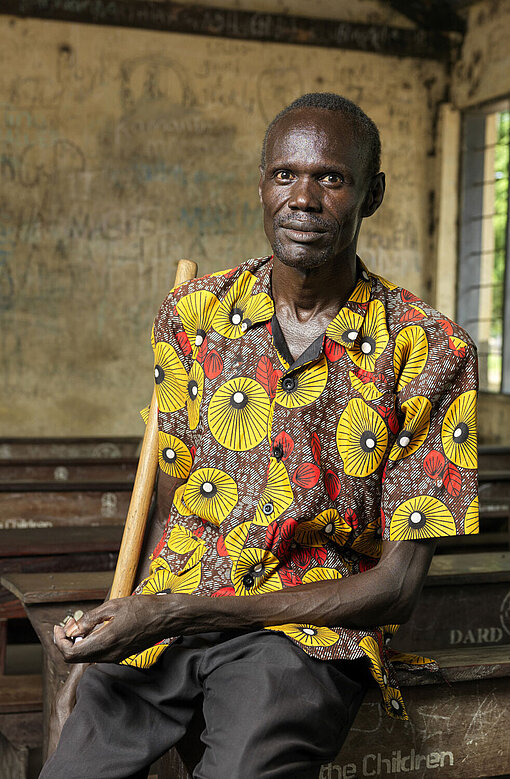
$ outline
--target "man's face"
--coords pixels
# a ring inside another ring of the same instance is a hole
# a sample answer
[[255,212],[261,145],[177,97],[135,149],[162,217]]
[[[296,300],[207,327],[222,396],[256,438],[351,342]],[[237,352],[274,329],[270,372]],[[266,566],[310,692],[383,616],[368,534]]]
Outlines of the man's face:
[[366,172],[365,144],[355,136],[355,127],[349,118],[338,112],[323,109],[301,108],[289,112],[274,127],[267,141],[265,168],[261,170],[259,192],[264,211],[264,230],[277,258],[286,265],[304,270],[316,268],[334,258],[339,258],[351,245],[355,245],[362,217],[368,215],[366,207],[368,184]]

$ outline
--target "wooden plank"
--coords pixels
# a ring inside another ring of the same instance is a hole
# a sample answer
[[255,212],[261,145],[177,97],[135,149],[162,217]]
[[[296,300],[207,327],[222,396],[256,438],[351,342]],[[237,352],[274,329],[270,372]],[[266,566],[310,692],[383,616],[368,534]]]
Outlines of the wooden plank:
[[4,601],[0,602],[0,620],[4,620],[22,618],[25,616],[25,612],[21,603],[18,598],[11,595],[11,598]]
[[15,529],[3,530],[1,535],[0,558],[58,555],[70,555],[80,553],[91,553],[109,551],[116,552],[119,548],[122,535],[122,525],[83,526],[74,526],[54,528]]
[[113,482],[106,480],[90,482],[64,481],[60,483],[36,481],[22,482],[17,481],[4,483],[0,481],[0,493],[17,493],[50,492],[58,495],[69,492],[92,492],[96,491],[107,492],[131,492],[132,485],[126,482]]
[[[4,575],[8,576],[30,572],[35,576],[50,573],[57,575],[64,572],[76,571],[83,572],[114,571],[117,558],[117,552],[100,552],[54,555],[48,555],[39,557],[33,556],[25,558],[0,558],[0,576]],[[13,613],[12,606],[18,603],[9,591],[0,586],[0,617],[7,618],[13,618],[18,615]],[[22,608],[19,616],[24,616]]]
[[138,461],[137,457],[123,458],[119,457],[106,459],[80,458],[69,459],[63,458],[57,458],[21,460],[0,460],[0,482],[25,481],[57,482],[59,484],[63,482],[118,481],[133,482]]
[[426,582],[426,586],[443,586],[451,584],[459,585],[470,583],[505,582],[510,581],[510,552],[504,551],[480,552],[458,554],[447,554],[436,556],[432,560]]
[[454,551],[460,551],[464,549],[476,548],[485,552],[494,551],[501,547],[508,548],[509,542],[508,532],[506,529],[499,532],[482,532],[479,534],[439,538],[437,549],[439,553],[445,552],[450,554]]
[[[10,744],[18,748],[23,747],[31,749],[41,748],[43,739],[43,716],[42,711],[40,708],[38,711],[0,714],[0,733],[3,734]],[[8,779],[13,779],[13,775],[7,774]],[[0,772],[0,777],[4,778]]]
[[0,583],[17,597],[25,604],[63,602],[77,600],[94,600],[103,601],[113,580],[113,571],[87,573],[75,572],[52,574],[11,574],[0,577]]
[[1,779],[26,779],[28,770],[28,747],[17,747],[11,744],[9,740],[0,732],[0,767],[1,771],[0,775]]
[[0,676],[0,713],[42,711],[42,676],[36,674],[32,675],[14,675]]
[[472,647],[464,647],[449,649],[437,649],[432,652],[432,657],[439,665],[440,673],[417,667],[412,672],[402,669],[398,671],[399,683],[406,687],[415,687],[425,685],[436,685],[446,682],[451,684],[479,679],[494,679],[506,677],[510,677],[510,645],[504,646]]
[[507,447],[484,447],[480,449],[478,455],[478,464],[480,469],[489,470],[496,470],[500,469],[505,470],[510,470],[510,449]]
[[506,645],[507,650],[510,644],[510,582],[500,582],[478,583],[475,578],[471,584],[425,586],[421,594],[417,605],[409,621],[401,627],[392,642],[393,646],[406,651],[417,651],[424,654],[434,653],[439,649],[460,646],[471,646]]
[[403,775],[412,779],[476,779],[480,777],[507,776],[510,759],[508,720],[508,702],[510,694],[510,678],[480,680],[453,684],[407,688],[402,692],[409,714],[409,722],[394,721],[382,712],[378,692],[374,690],[369,691],[343,747],[336,759],[321,769],[319,779],[352,779],[364,777],[399,777]]
[[141,443],[141,437],[82,437],[34,438],[20,437],[12,438],[0,438],[0,459],[43,458],[57,457],[72,458],[88,457],[93,458],[110,458],[136,456],[138,450]]
[[176,33],[193,34],[256,41],[268,41],[286,44],[307,45],[374,52],[399,57],[428,58],[435,60],[450,60],[450,40],[437,32],[394,27],[346,22],[333,19],[319,19],[282,14],[257,12],[182,4],[165,0],[109,0],[105,3],[94,0],[25,0],[3,0],[0,13],[28,17],[156,30]]
[[56,492],[4,493],[1,498],[2,508],[0,516],[0,530],[20,528],[25,529],[74,525],[92,525],[124,523],[129,503],[130,491],[87,491],[78,492]]

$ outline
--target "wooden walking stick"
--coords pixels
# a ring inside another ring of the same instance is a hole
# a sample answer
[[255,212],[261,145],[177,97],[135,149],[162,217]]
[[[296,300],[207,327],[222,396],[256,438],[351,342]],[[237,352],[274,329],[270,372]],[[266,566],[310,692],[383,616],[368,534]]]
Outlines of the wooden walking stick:
[[[132,493],[110,595],[110,599],[129,596],[132,591],[142,546],[148,514],[152,497],[158,464],[158,408],[156,391],[154,388],[146,430],[144,436]],[[183,259],[178,263],[174,286],[177,286],[195,277],[197,273],[197,263]]]

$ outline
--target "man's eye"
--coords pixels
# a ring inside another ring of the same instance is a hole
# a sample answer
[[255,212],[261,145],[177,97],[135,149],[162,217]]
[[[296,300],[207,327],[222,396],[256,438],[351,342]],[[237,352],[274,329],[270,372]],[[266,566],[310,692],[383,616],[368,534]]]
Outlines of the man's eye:
[[280,170],[275,173],[274,178],[278,181],[290,181],[294,179],[295,178],[293,174],[289,171],[287,170]]
[[340,184],[344,182],[344,178],[341,174],[335,173],[330,173],[321,177],[321,181],[330,184]]

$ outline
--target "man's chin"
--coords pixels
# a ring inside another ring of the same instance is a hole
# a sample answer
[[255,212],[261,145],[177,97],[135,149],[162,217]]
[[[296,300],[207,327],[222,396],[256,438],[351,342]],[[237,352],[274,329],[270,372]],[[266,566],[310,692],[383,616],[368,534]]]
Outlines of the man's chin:
[[332,251],[328,248],[320,250],[313,248],[308,244],[302,244],[284,245],[279,242],[275,242],[273,249],[274,255],[281,263],[289,267],[304,271],[318,268],[326,264],[332,255]]

